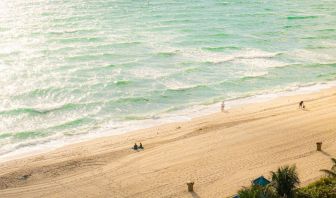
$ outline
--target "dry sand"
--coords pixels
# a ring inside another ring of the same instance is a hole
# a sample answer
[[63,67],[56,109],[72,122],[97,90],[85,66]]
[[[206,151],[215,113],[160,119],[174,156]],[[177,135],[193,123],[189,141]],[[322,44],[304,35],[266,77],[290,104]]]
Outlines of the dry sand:
[[[330,157],[336,155],[336,89],[329,89],[317,93],[287,97],[282,97],[269,102],[259,103],[233,109],[226,113],[219,113],[195,119],[188,122],[169,124],[113,137],[107,137],[68,146],[43,154],[7,162],[0,164],[0,197],[140,197],[208,197],[212,198],[229,196],[235,194],[240,187],[249,185],[251,180],[261,175],[269,177],[269,172],[282,165],[296,164],[303,185],[318,179],[321,175],[320,168],[330,168]],[[145,145],[144,151],[134,151],[129,148],[135,143],[140,141]],[[195,193],[188,193],[186,183],[189,179],[195,182]],[[298,104],[299,100],[305,100],[307,110],[298,110]],[[316,152],[316,141],[323,141],[323,152]]]

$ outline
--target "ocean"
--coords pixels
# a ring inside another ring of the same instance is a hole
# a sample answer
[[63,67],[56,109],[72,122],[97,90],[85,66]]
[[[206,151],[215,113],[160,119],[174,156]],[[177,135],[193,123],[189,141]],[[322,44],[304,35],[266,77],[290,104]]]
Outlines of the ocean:
[[155,0],[132,1],[126,0],[1,0],[0,8],[0,158],[5,159],[15,155],[55,148],[67,144],[106,135],[113,135],[139,128],[143,128],[162,123],[187,120],[196,115],[212,111],[217,103],[250,97],[298,90],[302,87],[319,87],[336,81],[336,0],[285,0],[281,1],[263,0],[203,0],[199,1]]

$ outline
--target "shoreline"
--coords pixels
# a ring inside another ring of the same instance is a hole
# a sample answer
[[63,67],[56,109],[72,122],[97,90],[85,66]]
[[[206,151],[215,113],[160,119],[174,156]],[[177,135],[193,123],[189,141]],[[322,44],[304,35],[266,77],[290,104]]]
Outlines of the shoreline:
[[[199,118],[220,112],[220,102],[207,105],[199,105],[193,106],[189,109],[178,110],[171,114],[163,114],[157,118],[141,120],[135,120],[124,123],[125,127],[115,129],[103,128],[97,131],[84,134],[79,134],[72,136],[64,136],[55,140],[47,141],[42,140],[43,143],[25,147],[7,152],[0,156],[0,163],[8,161],[32,156],[37,154],[41,154],[71,145],[106,137],[113,137],[125,134],[160,126],[163,125],[175,123],[186,122],[196,118]],[[330,81],[326,82],[322,82],[305,85],[301,85],[280,90],[281,91],[264,93],[248,96],[229,99],[225,100],[225,105],[226,109],[239,108],[239,106],[247,105],[251,105],[263,102],[268,102],[275,99],[288,96],[293,96],[303,94],[309,94],[319,92],[336,86],[336,81]],[[126,127],[127,125],[133,125],[133,127]]]
[[[231,109],[226,113],[217,113],[195,118],[189,121],[166,124],[119,135],[99,138],[89,141],[73,144],[48,152],[37,155],[0,163],[0,197],[15,197],[19,196],[30,197],[46,196],[59,197],[83,196],[92,197],[128,197],[136,195],[140,197],[191,197],[186,191],[186,183],[189,179],[195,182],[195,192],[200,197],[210,197],[229,196],[234,194],[243,186],[248,186],[251,180],[261,175],[269,176],[269,172],[283,165],[296,164],[302,184],[305,185],[319,178],[322,174],[319,170],[330,166],[330,158],[336,154],[335,136],[336,128],[334,121],[336,117],[336,88],[332,87],[318,92],[279,97],[269,101],[240,106]],[[145,150],[137,152],[130,149],[134,142],[143,142]],[[305,100],[307,110],[303,111],[298,109],[299,100]],[[316,141],[323,141],[323,152],[316,152]]]

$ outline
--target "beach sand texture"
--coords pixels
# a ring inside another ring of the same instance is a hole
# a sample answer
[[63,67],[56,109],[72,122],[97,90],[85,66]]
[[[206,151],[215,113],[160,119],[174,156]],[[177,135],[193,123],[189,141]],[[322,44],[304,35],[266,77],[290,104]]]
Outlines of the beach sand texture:
[[[107,137],[68,146],[46,153],[2,163],[0,167],[0,197],[156,197],[226,197],[234,194],[243,186],[248,186],[251,180],[261,175],[269,177],[269,172],[282,165],[296,164],[303,185],[318,179],[322,174],[319,170],[323,168],[330,168],[330,157],[336,154],[336,89],[330,89],[315,93],[302,95],[282,97],[268,102],[258,103],[233,109],[226,113],[219,113],[194,119],[188,122],[169,124],[112,137]],[[134,143],[141,141],[146,149],[142,151],[134,151],[130,149]],[[186,184],[189,180],[195,182],[194,193],[188,193]],[[305,100],[307,110],[299,110],[298,105],[299,100]],[[323,142],[322,152],[316,152],[316,144],[319,140]]]

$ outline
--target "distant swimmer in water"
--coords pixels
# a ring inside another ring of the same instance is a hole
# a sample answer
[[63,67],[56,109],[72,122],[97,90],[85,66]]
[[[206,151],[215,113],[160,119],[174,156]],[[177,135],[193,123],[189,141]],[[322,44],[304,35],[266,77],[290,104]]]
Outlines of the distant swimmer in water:
[[224,112],[225,110],[225,101],[223,101],[221,105],[221,112]]

